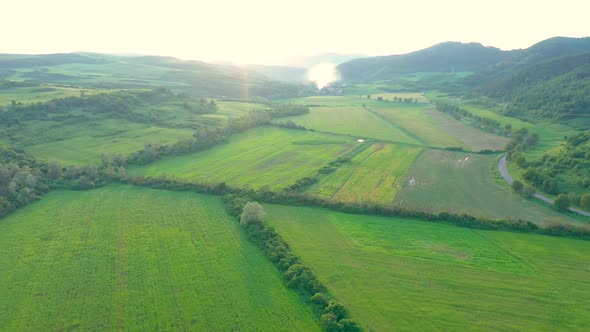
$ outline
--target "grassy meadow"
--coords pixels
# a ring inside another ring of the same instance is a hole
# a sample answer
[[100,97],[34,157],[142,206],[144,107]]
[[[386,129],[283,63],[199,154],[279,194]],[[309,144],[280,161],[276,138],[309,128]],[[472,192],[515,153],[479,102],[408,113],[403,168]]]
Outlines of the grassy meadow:
[[455,147],[470,148],[470,146],[461,141],[453,131],[445,131],[436,119],[431,116],[432,106],[425,104],[383,103],[371,107],[371,110],[381,116],[384,120],[401,127],[410,132],[426,145],[434,147]]
[[205,151],[163,159],[145,166],[129,168],[128,174],[150,176],[154,177],[164,175],[181,180],[203,182],[223,182],[233,186],[249,186],[256,189],[266,186],[270,189],[276,190],[284,188],[304,177],[313,175],[316,171],[330,162],[353,151],[359,143],[349,137],[307,131],[284,129],[273,127],[259,127],[243,133],[232,136],[227,143]]
[[4,87],[0,87],[0,106],[11,104],[13,100],[17,103],[28,104],[39,102],[44,102],[55,98],[76,97],[81,95],[82,93],[86,95],[109,92],[111,90],[99,89],[86,89],[82,88],[47,84],[41,84],[41,85],[26,87],[12,87],[8,88]]
[[81,192],[59,190],[47,194],[44,199],[21,210],[0,221],[0,283],[5,286],[0,289],[0,331],[73,331],[125,330],[132,331],[181,330],[317,331],[319,327],[315,318],[296,294],[286,288],[280,275],[260,250],[249,241],[237,222],[226,214],[220,198],[195,194],[164,191],[117,185],[112,185],[99,189]]
[[590,324],[590,317],[586,314],[590,301],[590,272],[586,263],[590,258],[590,242],[545,236],[494,231],[482,231],[416,220],[345,214],[317,208],[291,207],[265,205],[267,220],[287,241],[303,260],[368,331],[430,331],[435,330],[488,331],[509,330],[532,331],[584,331]]
[[33,155],[43,159],[60,161],[67,164],[77,164],[81,165],[98,163],[102,153],[109,154],[120,153],[124,155],[142,149],[146,143],[156,143],[160,144],[171,143],[191,136],[194,131],[186,128],[168,128],[132,122],[119,119],[96,119],[94,120],[68,124],[54,121],[31,121],[18,129],[10,129],[11,134],[0,138],[0,143],[7,143],[20,148]]
[[[421,102],[415,103],[380,102],[375,99],[379,94],[371,95],[372,99],[352,95],[344,96],[318,96],[288,100],[291,102],[306,105],[312,110],[309,114],[285,118],[305,127],[320,131],[351,135],[363,138],[370,138],[386,142],[410,144],[429,147],[461,147],[468,150],[478,151],[487,149],[494,150],[502,150],[508,141],[508,138],[481,131],[434,109],[432,105],[425,103],[426,99],[422,94],[414,93],[382,93],[391,100],[392,96],[412,98],[416,98]],[[277,122],[285,121],[282,119]]]
[[412,134],[404,131],[404,129],[385,121],[378,116],[370,112],[361,106],[331,106],[327,107],[312,107],[308,114],[281,119],[279,122],[290,120],[309,129],[326,132],[348,135],[355,138],[369,138],[391,142],[421,145],[421,142],[412,137]]
[[402,189],[396,197],[396,205],[406,209],[433,212],[466,213],[471,215],[494,219],[526,220],[540,224],[555,223],[576,223],[577,221],[555,211],[548,207],[537,204],[525,199],[507,188],[496,184],[492,174],[493,167],[496,167],[496,156],[437,150],[424,150],[416,159],[408,171]]
[[307,192],[329,200],[344,202],[375,203],[385,205],[389,205],[393,203],[396,195],[401,188],[401,180],[414,160],[422,148],[390,144],[374,143],[353,158],[351,162],[338,167],[334,173],[321,176],[317,183],[308,188]]

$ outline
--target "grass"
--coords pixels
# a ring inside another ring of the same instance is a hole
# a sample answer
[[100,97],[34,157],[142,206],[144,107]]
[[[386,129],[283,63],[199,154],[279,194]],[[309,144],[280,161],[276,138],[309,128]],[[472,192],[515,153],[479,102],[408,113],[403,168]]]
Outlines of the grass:
[[174,142],[182,138],[190,137],[194,131],[189,129],[177,128],[166,128],[145,124],[135,123],[119,119],[97,119],[95,120],[72,123],[67,123],[51,121],[30,121],[17,129],[10,129],[13,134],[10,138],[0,138],[0,143],[7,143],[23,149],[27,152],[44,159],[61,161],[66,164],[95,164],[100,162],[101,153],[109,154],[120,153],[124,155],[142,149],[146,143],[157,143],[161,144]]
[[[310,106],[311,112],[307,115],[287,118],[307,128],[328,132],[366,137],[388,142],[410,144],[431,147],[462,147],[470,150],[477,151],[488,149],[493,150],[502,150],[508,141],[507,138],[481,131],[436,110],[430,104],[420,103],[405,103],[379,102],[374,99],[361,98],[357,96],[318,96],[288,100],[291,102]],[[405,96],[424,97],[417,93],[394,93],[390,95]]]
[[[144,144],[166,144],[175,142],[181,139],[191,137],[196,128],[225,126],[230,119],[242,116],[247,112],[268,108],[262,104],[224,101],[218,102],[218,111],[211,114],[198,114],[183,106],[183,102],[173,98],[148,106],[138,106],[133,109],[133,115],[123,119],[112,113],[96,113],[88,112],[83,109],[65,109],[42,120],[31,119],[7,126],[0,125],[0,144],[8,144],[24,150],[40,158],[60,161],[66,164],[95,164],[100,162],[101,154],[113,154],[118,153],[126,155],[144,148]],[[151,119],[154,123],[146,123],[146,119]]]
[[466,147],[468,146],[457,137],[457,131],[445,131],[440,124],[440,122],[435,120],[432,116],[432,105],[418,103],[414,104],[396,103],[382,103],[370,108],[375,112],[391,123],[404,128],[406,131],[410,132],[426,145],[436,147]]
[[[528,220],[539,224],[556,223],[578,223],[578,221],[563,215],[547,207],[541,206],[525,199],[506,188],[496,184],[491,171],[496,165],[496,155],[483,155],[435,150],[425,150],[415,161],[407,173],[407,177],[403,188],[396,198],[396,205],[407,209],[434,212],[466,213],[471,215],[494,219],[517,219]],[[413,177],[414,184],[409,184]]]
[[351,162],[341,166],[333,173],[321,177],[319,182],[310,187],[307,192],[333,201],[350,202],[367,202],[385,205],[391,205],[401,187],[400,181],[403,177],[421,149],[417,147],[400,146],[391,144],[376,143],[371,145],[353,158]]
[[77,97],[84,93],[85,95],[89,95],[108,92],[111,90],[97,89],[84,89],[76,87],[69,87],[47,84],[41,84],[37,86],[26,87],[0,88],[0,106],[9,105],[13,100],[18,103],[29,104],[39,102],[44,102],[56,98]]
[[539,142],[532,148],[525,152],[526,158],[538,158],[546,151],[557,147],[564,142],[564,137],[575,134],[577,131],[573,128],[557,122],[549,121],[545,119],[539,119],[534,123],[511,117],[502,115],[482,106],[470,104],[457,99],[453,99],[443,94],[436,92],[427,93],[427,97],[433,100],[444,100],[459,103],[461,107],[476,115],[498,121],[503,126],[510,124],[513,130],[517,130],[521,128],[525,128],[531,133],[537,133],[540,137]]
[[590,256],[590,242],[545,236],[493,231],[481,231],[415,220],[346,214],[317,208],[291,207],[265,205],[267,220],[287,241],[293,249],[367,330],[382,331],[468,330],[583,331],[590,325],[590,317],[586,314],[590,300],[590,270],[586,267]]
[[225,182],[229,185],[238,186],[249,186],[255,189],[266,186],[273,190],[282,189],[294,183],[301,178],[312,175],[321,167],[352,150],[358,143],[348,137],[297,130],[289,130],[272,127],[259,127],[243,133],[232,136],[227,144],[221,145],[205,151],[176,157],[167,158],[142,167],[130,168],[128,173],[134,175],[156,176],[167,175],[180,180],[204,182]]
[[286,288],[279,273],[256,247],[250,243],[236,221],[226,214],[219,198],[189,193],[181,193],[114,185],[87,192],[52,191],[41,201],[24,208],[0,221],[0,283],[5,286],[0,289],[0,331],[124,330],[135,331],[173,330],[242,330],[259,331],[296,330],[307,331],[320,330],[315,319],[298,295]]
[[309,129],[327,132],[348,135],[357,138],[371,138],[390,142],[403,143],[417,145],[422,144],[403,131],[404,130],[385,121],[378,116],[373,114],[361,106],[332,106],[328,107],[312,107],[310,113],[300,116],[296,116],[282,119],[278,122],[290,120]]
[[430,109],[425,111],[432,120],[442,131],[454,136],[464,145],[473,151],[490,150],[503,150],[509,140],[508,138],[482,131],[469,126],[466,124],[452,117],[434,109]]

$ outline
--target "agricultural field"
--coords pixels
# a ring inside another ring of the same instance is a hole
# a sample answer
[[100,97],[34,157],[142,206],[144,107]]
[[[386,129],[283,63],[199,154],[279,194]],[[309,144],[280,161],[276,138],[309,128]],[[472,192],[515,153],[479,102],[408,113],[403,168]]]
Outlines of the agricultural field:
[[118,185],[111,185],[100,189],[78,192],[60,190],[49,193],[41,200],[3,219],[0,223],[0,283],[5,286],[0,289],[0,331],[128,330],[133,331],[179,330],[320,331],[316,319],[298,295],[286,288],[280,274],[259,249],[254,246],[240,229],[239,223],[226,214],[220,198],[195,194],[164,191]]
[[109,154],[120,153],[125,155],[143,148],[146,143],[157,143],[162,144],[174,142],[192,136],[193,130],[182,128],[166,128],[122,120],[110,119],[102,119],[93,121],[85,121],[77,123],[62,123],[51,121],[30,121],[24,126],[10,130],[10,135],[0,135],[0,143],[10,144],[43,159],[60,161],[66,164],[98,164],[102,153]]
[[334,173],[322,176],[318,182],[310,187],[306,192],[333,201],[352,203],[374,203],[384,205],[392,205],[396,195],[401,188],[401,181],[412,163],[422,148],[382,143],[374,143],[352,158],[351,162],[338,167]]
[[439,121],[432,117],[432,105],[416,103],[411,104],[401,103],[391,103],[387,102],[372,106],[371,110],[387,121],[398,126],[402,127],[407,131],[418,137],[421,142],[428,146],[437,147],[455,147],[470,148],[469,142],[473,141],[472,137],[466,138],[463,142],[459,137],[460,131],[456,132],[443,129]]
[[248,186],[256,189],[267,186],[269,189],[276,190],[282,189],[294,183],[299,179],[313,175],[316,171],[330,162],[353,151],[358,144],[363,144],[345,136],[270,127],[259,127],[243,133],[231,136],[227,144],[220,145],[208,150],[191,154],[163,159],[145,166],[129,168],[128,173],[132,175],[140,175],[156,177],[164,175],[181,180],[203,182],[224,182],[229,185],[236,186]]
[[267,220],[287,241],[293,249],[361,324],[368,331],[412,330],[417,331],[443,330],[480,331],[516,330],[527,331],[554,331],[558,330],[583,331],[590,323],[587,313],[590,300],[590,270],[586,267],[590,256],[590,242],[537,235],[495,231],[482,231],[416,220],[347,214],[316,208],[265,205]]
[[534,203],[513,192],[509,189],[495,183],[492,172],[497,156],[435,150],[424,150],[418,157],[410,168],[403,184],[403,188],[396,197],[396,206],[407,209],[431,212],[465,213],[476,216],[494,219],[527,220],[542,225],[552,223],[577,223],[578,221],[557,212],[548,207]]
[[285,118],[281,119],[279,122],[290,120],[309,129],[326,132],[348,135],[355,138],[369,138],[391,142],[418,145],[422,143],[411,136],[413,135],[405,131],[404,129],[385,121],[378,116],[370,112],[362,106],[331,106],[329,107],[314,107],[310,108],[310,113],[304,115]]
[[503,150],[509,141],[508,138],[500,136],[471,127],[464,123],[448,115],[434,109],[429,109],[424,111],[437,125],[442,131],[454,136],[472,151],[493,150]]
[[452,101],[450,102],[459,103],[461,107],[476,115],[498,121],[503,126],[508,124],[512,126],[513,130],[517,130],[521,128],[526,128],[531,133],[535,133],[539,134],[539,141],[536,145],[524,152],[527,157],[532,158],[540,157],[545,151],[553,149],[563,143],[565,136],[573,135],[577,132],[575,129],[559,123],[545,120],[540,120],[534,123],[511,117],[502,115],[495,112],[484,107],[465,103],[457,99],[452,99],[442,93],[432,92],[426,95],[434,101],[439,100]]
[[2,87],[0,84],[0,106],[9,105],[14,100],[16,103],[29,104],[37,102],[44,102],[55,98],[76,97],[82,94],[89,95],[108,92],[111,90],[97,89],[87,89],[47,84],[43,84],[39,85],[22,87]]
[[[307,128],[321,131],[353,135],[360,137],[367,137],[388,142],[411,144],[430,147],[460,147],[474,151],[487,150],[502,150],[508,142],[508,138],[481,131],[436,110],[430,104],[422,103],[407,103],[381,102],[364,97],[350,96],[319,96],[288,100],[288,101],[309,106],[311,111],[309,114],[281,119],[276,122],[292,121]],[[423,95],[416,93],[391,93],[391,96],[404,96],[424,99]]]

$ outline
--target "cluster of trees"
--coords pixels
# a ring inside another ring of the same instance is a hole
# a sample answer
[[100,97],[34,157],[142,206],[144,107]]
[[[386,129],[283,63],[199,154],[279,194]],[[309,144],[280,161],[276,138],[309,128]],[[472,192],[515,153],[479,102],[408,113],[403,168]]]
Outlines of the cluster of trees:
[[[394,96],[391,100],[391,102],[402,103],[417,103],[419,99],[415,98],[405,97],[405,98]],[[380,96],[378,96],[376,100],[379,101],[389,101]],[[367,95],[367,99],[371,99],[371,95]]]
[[464,120],[470,122],[473,126],[483,130],[489,132],[505,136],[510,136],[512,133],[512,126],[509,124],[503,125],[499,122],[495,120],[484,117],[479,116],[472,113],[454,104],[447,102],[440,102],[436,102],[436,109],[442,112],[450,115],[458,120]]
[[530,161],[525,158],[521,152],[538,141],[538,136],[533,135],[523,135],[516,141],[516,136],[509,144],[510,150],[508,154],[509,160],[524,169],[523,176],[527,183],[543,191],[553,195],[564,194],[560,200],[560,208],[563,208],[567,199],[568,204],[586,207],[582,206],[581,195],[564,192],[563,188],[572,188],[578,191],[582,191],[590,188],[590,133],[584,132],[567,138],[565,144],[555,151],[547,152],[539,159]]
[[281,122],[277,122],[273,123],[274,126],[291,129],[304,130],[309,130],[303,126],[298,124],[291,120],[286,120],[288,121]]
[[510,152],[512,156],[519,153],[517,152],[522,152],[537,144],[539,140],[539,135],[536,133],[529,133],[526,128],[522,128],[517,130],[512,133],[512,137],[505,147],[506,150]]
[[310,302],[316,305],[321,313],[320,320],[322,327],[327,331],[361,331],[360,327],[349,315],[344,306],[329,295],[326,288],[306,265],[302,263],[299,257],[295,255],[285,240],[271,228],[265,225],[264,220],[265,213],[263,207],[255,201],[251,201],[247,195],[226,194],[223,198],[227,211],[235,217],[240,219],[240,223],[248,235],[249,239],[259,247],[282,274],[287,286],[295,290],[300,294],[308,298]]
[[25,153],[21,150],[17,150],[4,146],[0,146],[0,216],[4,216],[17,208],[25,205],[39,198],[41,194],[49,190],[46,172],[46,165],[37,161],[35,158]]

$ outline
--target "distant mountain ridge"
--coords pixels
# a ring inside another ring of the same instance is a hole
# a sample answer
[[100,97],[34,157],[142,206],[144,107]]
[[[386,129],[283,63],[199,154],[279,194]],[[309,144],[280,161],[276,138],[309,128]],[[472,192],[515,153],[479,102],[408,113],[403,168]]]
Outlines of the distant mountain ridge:
[[514,51],[503,51],[494,47],[486,47],[479,43],[444,42],[425,49],[405,54],[364,58],[349,61],[337,66],[344,81],[365,81],[386,80],[396,75],[420,72],[443,72],[466,71],[478,71],[509,58]]
[[214,64],[198,61],[185,61],[173,57],[144,55],[136,56],[127,56],[93,53],[63,53],[59,54],[26,55],[22,54],[0,54],[0,78],[15,81],[26,81],[72,85],[93,88],[145,88],[164,87],[202,97],[221,96],[245,98],[256,96],[271,98],[295,96],[301,88],[295,85],[273,81],[266,76],[250,68],[231,65]]

